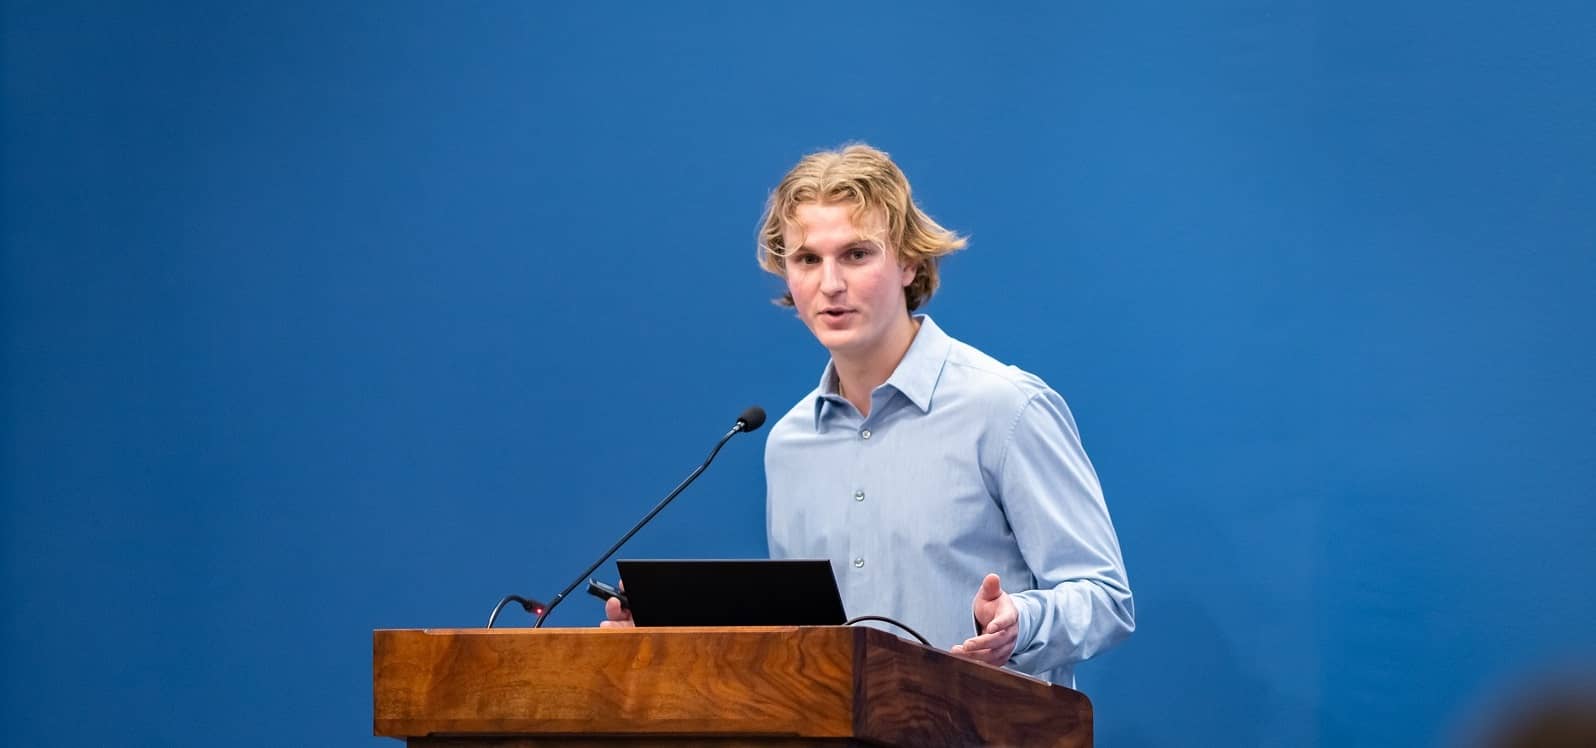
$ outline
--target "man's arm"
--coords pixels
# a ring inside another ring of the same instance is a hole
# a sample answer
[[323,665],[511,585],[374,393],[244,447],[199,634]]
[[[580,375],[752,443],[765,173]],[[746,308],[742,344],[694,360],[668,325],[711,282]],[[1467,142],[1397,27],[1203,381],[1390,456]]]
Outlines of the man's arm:
[[1041,673],[1088,659],[1127,637],[1134,629],[1134,606],[1119,546],[1095,473],[1082,447],[1074,420],[1062,398],[1050,389],[1031,397],[1016,419],[996,472],[1000,501],[1037,588],[1008,594],[1017,615],[1011,664],[1022,672]]

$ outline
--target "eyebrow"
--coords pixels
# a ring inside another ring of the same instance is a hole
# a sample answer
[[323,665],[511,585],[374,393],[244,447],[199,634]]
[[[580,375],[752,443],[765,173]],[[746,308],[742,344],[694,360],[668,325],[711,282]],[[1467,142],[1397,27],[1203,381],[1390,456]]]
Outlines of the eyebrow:
[[[866,247],[876,249],[880,249],[880,243],[867,237],[856,237],[842,245],[841,250],[847,250],[862,247]],[[814,251],[806,243],[793,250],[793,252]]]

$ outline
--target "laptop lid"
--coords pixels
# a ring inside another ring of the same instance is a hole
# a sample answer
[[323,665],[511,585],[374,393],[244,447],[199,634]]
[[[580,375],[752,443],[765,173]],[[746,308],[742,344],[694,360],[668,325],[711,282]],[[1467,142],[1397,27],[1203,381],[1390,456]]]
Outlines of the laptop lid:
[[761,626],[842,625],[846,619],[830,561],[821,560],[619,560],[617,565],[634,620],[638,626]]

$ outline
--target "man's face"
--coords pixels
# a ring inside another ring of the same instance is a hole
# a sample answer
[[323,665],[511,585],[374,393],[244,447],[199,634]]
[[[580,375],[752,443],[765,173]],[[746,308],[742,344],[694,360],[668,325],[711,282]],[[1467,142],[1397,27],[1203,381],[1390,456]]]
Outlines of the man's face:
[[863,226],[854,226],[851,205],[825,205],[809,203],[798,206],[795,212],[796,225],[788,229],[784,246],[795,247],[786,260],[786,280],[798,314],[822,345],[838,358],[867,359],[896,342],[895,337],[909,324],[904,288],[915,278],[915,270],[900,266],[892,249],[866,237],[883,235],[884,217],[873,214],[862,220]]

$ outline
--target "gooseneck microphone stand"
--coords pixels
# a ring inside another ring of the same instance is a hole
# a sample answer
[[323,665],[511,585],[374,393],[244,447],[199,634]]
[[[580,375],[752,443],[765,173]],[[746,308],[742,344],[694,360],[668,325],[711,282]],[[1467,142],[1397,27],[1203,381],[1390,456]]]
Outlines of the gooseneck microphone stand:
[[757,406],[752,406],[741,414],[733,427],[718,441],[705,460],[680,483],[646,515],[558,594],[552,598],[545,607],[536,601],[512,595],[504,598],[495,606],[489,618],[487,627],[492,628],[502,608],[509,602],[519,602],[527,612],[538,615],[532,628],[541,628],[551,611],[561,602],[596,569],[611,558],[619,549],[705,471],[725,444],[736,434],[756,430],[765,422],[765,411]]

